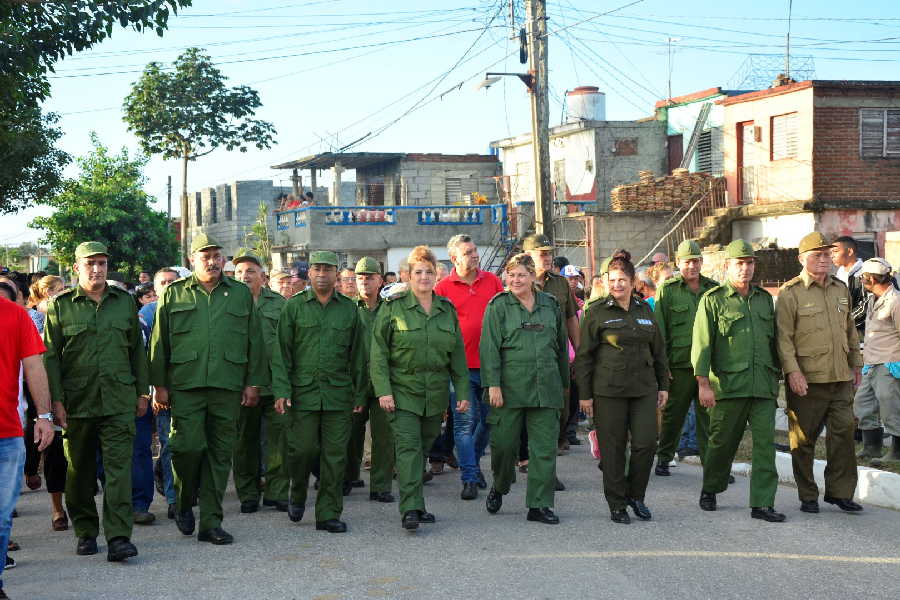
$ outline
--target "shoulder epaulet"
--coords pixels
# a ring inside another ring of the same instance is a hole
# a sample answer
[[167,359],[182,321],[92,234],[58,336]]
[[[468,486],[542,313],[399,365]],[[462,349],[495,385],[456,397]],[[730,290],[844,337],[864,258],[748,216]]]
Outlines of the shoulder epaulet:
[[498,299],[502,297],[506,297],[507,295],[511,294],[511,292],[507,290],[506,290],[499,292],[492,297],[487,304],[491,304],[498,300]]
[[848,287],[846,283],[834,275],[829,275],[830,278],[834,281],[838,283],[839,283],[845,287]]
[[761,286],[757,285],[753,285],[752,287],[765,294],[771,296],[771,293],[767,290]]
[[182,277],[170,283],[167,287],[176,286],[182,287],[186,283],[190,276],[185,276],[187,277]]
[[716,293],[721,290],[725,289],[725,285],[719,284],[704,292],[701,296],[701,298],[706,296],[715,294]]
[[786,289],[794,286],[802,282],[802,278],[800,276],[796,276],[783,284],[780,289]]
[[535,294],[540,296],[538,297],[542,297],[546,296],[552,299],[553,303],[554,303],[558,306],[560,305],[558,298],[554,295],[544,291],[536,290]]
[[56,298],[60,298],[74,294],[77,288],[78,287],[72,287],[66,289],[58,294],[53,298],[50,300],[55,300]]
[[683,275],[681,273],[677,273],[663,281],[660,287],[671,284],[678,283],[683,279]]

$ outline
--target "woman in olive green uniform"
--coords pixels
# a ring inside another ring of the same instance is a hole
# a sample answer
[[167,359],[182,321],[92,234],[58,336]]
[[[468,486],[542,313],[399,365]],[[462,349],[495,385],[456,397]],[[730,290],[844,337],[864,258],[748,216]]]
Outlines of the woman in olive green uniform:
[[526,503],[529,509],[527,520],[557,525],[560,519],[553,513],[556,461],[556,445],[564,391],[569,385],[567,331],[559,305],[554,296],[535,290],[535,266],[532,258],[524,253],[511,257],[506,267],[507,291],[497,294],[488,304],[484,317],[480,351],[482,385],[489,390],[491,413],[486,421],[492,426],[491,445],[491,462],[493,474],[493,485],[486,501],[487,511],[495,514],[501,507],[503,494],[509,493],[523,427],[527,430],[529,457]]
[[442,418],[449,401],[449,381],[453,383],[456,393],[458,412],[468,411],[469,374],[457,314],[450,301],[432,292],[436,282],[437,260],[429,247],[420,246],[413,249],[408,259],[410,267],[409,289],[383,304],[375,319],[370,359],[370,374],[375,393],[391,424],[395,440],[396,464],[403,528],[416,530],[420,522],[434,522],[434,515],[425,511],[423,491],[424,455],[440,432]]
[[[651,520],[651,513],[643,502],[656,448],[657,432],[657,407],[661,407],[667,402],[669,379],[664,343],[650,306],[633,296],[634,267],[627,259],[615,258],[608,264],[608,282],[609,296],[592,304],[586,313],[582,324],[580,345],[574,361],[577,385],[581,395],[581,407],[589,416],[593,416],[602,455],[604,492],[611,511],[611,519],[618,523],[631,523],[625,506],[631,506],[636,517],[642,520]],[[630,439],[631,453],[626,472],[625,448]]]

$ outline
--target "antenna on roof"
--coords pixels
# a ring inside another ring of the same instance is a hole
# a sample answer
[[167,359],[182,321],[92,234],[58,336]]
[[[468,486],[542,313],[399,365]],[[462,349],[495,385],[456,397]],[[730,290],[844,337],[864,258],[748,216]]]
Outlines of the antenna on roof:
[[784,73],[786,78],[790,78],[790,35],[792,11],[792,0],[788,0],[789,7],[787,23],[786,42],[785,60]]

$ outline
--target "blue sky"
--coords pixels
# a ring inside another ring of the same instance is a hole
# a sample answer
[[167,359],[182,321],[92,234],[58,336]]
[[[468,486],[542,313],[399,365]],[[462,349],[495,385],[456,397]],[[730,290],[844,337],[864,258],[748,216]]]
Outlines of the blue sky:
[[[474,90],[485,71],[525,71],[518,61],[517,42],[509,40],[509,8],[494,0],[445,1],[279,0],[199,0],[172,19],[164,37],[117,29],[108,41],[58,63],[46,109],[61,114],[62,148],[76,156],[89,150],[91,130],[109,147],[137,150],[137,141],[122,122],[122,101],[148,61],[170,63],[189,45],[205,48],[233,85],[249,85],[259,91],[263,106],[256,116],[275,123],[278,144],[269,150],[243,153],[220,150],[189,164],[188,190],[239,179],[273,179],[287,184],[287,172],[272,171],[270,165],[345,145],[367,135],[354,151],[483,153],[490,141],[529,130],[528,96],[519,80],[507,79],[487,90]],[[736,87],[749,54],[783,55],[789,0],[761,0],[751,3],[693,0],[676,4],[662,0],[548,0],[551,122],[560,122],[564,91],[580,85],[595,85],[605,92],[608,120],[632,119],[650,115],[654,101],[666,97],[669,73],[667,55],[668,38],[674,38],[671,80],[673,96],[715,86]],[[900,79],[900,11],[896,0],[869,0],[862,2],[794,0],[791,26],[792,56],[813,56],[816,79]],[[181,180],[180,163],[153,158],[147,167],[147,190],[164,209],[166,177],[172,175],[176,209]],[[13,244],[37,239],[41,233],[26,228],[27,221],[48,210],[39,207],[5,218],[0,243]],[[521,26],[522,1],[516,2],[517,26]]]

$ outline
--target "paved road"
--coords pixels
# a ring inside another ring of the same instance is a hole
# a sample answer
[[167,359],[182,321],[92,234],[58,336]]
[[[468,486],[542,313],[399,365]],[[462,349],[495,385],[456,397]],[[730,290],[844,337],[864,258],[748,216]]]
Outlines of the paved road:
[[[825,504],[819,516],[800,513],[794,488],[780,487],[776,506],[789,516],[785,524],[770,524],[748,518],[748,481],[742,478],[719,498],[719,512],[705,513],[696,508],[702,474],[696,466],[680,465],[667,480],[653,476],[647,500],[655,520],[626,526],[611,523],[600,489],[600,474],[583,446],[559,460],[559,472],[569,489],[557,495],[557,511],[563,522],[555,527],[525,521],[524,484],[517,484],[498,515],[487,515],[482,496],[475,502],[460,501],[457,471],[442,475],[426,486],[427,503],[439,521],[413,535],[401,530],[396,506],[368,502],[367,489],[355,490],[347,500],[344,514],[351,531],[341,536],[314,531],[309,508],[306,519],[297,526],[272,509],[241,516],[233,489],[226,498],[226,528],[237,540],[234,546],[215,547],[181,535],[170,520],[134,530],[140,556],[126,564],[110,564],[105,561],[105,543],[96,557],[76,557],[72,532],[50,532],[46,492],[25,493],[19,504],[20,517],[14,521],[14,537],[24,548],[15,554],[20,566],[4,574],[6,589],[13,599],[101,598],[106,599],[347,599],[386,598],[547,599],[570,598],[665,599],[900,598],[900,513],[868,506],[861,515],[848,515]],[[164,506],[158,502],[153,509],[164,517]]]

